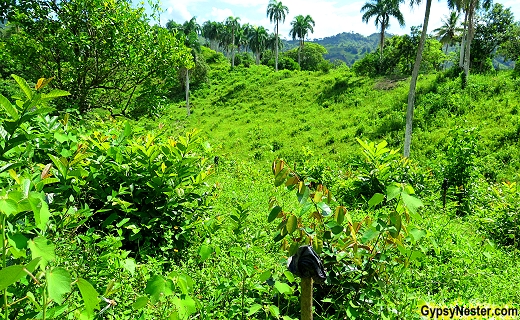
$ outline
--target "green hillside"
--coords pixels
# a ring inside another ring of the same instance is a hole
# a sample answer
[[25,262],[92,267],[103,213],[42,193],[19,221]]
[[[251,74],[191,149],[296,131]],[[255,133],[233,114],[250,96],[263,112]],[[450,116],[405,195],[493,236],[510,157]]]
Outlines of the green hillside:
[[[354,62],[362,58],[365,54],[376,50],[379,43],[379,34],[373,34],[367,37],[353,32],[348,33],[345,32],[332,36],[319,39],[313,39],[309,41],[311,42],[319,44],[325,47],[328,53],[323,56],[330,61],[339,60],[344,61],[347,65],[352,66]],[[298,46],[298,41],[284,41],[284,50],[289,50]],[[391,37],[392,35],[388,33],[387,37]]]

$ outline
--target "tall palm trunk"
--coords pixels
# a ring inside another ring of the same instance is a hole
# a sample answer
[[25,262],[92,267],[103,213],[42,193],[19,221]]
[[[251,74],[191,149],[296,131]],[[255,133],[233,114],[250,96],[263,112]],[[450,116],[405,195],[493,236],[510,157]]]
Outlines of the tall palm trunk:
[[279,23],[277,19],[276,23],[276,27],[275,48],[275,71],[278,71],[278,42],[278,33]]
[[474,17],[476,2],[475,0],[471,0],[470,3],[469,7],[468,20],[468,28],[467,37],[465,45],[464,71],[467,79],[469,75],[470,59],[470,55],[471,43],[473,39],[474,33]]
[[298,52],[298,66],[299,64],[301,68],[301,53],[303,46],[303,42],[301,38],[300,41],[300,46]]
[[463,68],[464,64],[465,50],[465,45],[467,41],[467,30],[468,30],[467,26],[468,18],[468,13],[466,9],[465,14],[464,27],[460,50],[459,65],[460,68]]
[[384,20],[383,18],[382,28],[381,26],[380,41],[380,59],[382,62],[383,56],[384,38],[385,29],[384,24]]
[[431,6],[432,0],[427,0],[424,20],[422,32],[412,75],[409,92],[406,119],[405,139],[404,146],[404,157],[408,158],[410,155],[410,151],[412,132],[412,124],[413,118],[415,97],[416,89],[416,85],[421,63],[427,32],[428,25]]
[[234,36],[234,32],[232,29],[232,39],[231,56],[232,68],[234,68],[234,62],[235,58],[234,47],[235,45],[234,38],[235,40]]

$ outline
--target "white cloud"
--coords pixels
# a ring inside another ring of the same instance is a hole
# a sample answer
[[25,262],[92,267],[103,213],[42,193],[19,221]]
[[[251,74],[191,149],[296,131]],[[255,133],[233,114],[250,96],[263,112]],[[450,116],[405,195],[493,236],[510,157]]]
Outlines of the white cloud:
[[217,8],[212,6],[211,15],[213,21],[217,21],[221,22],[228,18],[229,17],[234,16],[232,10],[228,8],[222,9]]
[[[362,22],[360,8],[369,0],[282,0],[283,4],[289,8],[289,12],[284,23],[280,25],[280,36],[289,38],[290,23],[298,14],[309,15],[316,21],[314,33],[309,35],[311,39],[332,36],[342,32],[354,32],[366,35],[379,32],[372,19],[367,23]],[[266,11],[269,0],[163,0],[163,7],[168,10],[160,17],[163,23],[170,19],[181,23],[196,15],[199,24],[207,20],[222,22],[230,16],[240,17],[240,22],[263,26],[273,32],[275,26],[266,18]],[[409,34],[412,26],[422,25],[425,11],[425,1],[420,5],[410,9],[409,0],[400,7],[405,19],[406,25],[403,29],[393,17],[388,32],[395,34]],[[429,25],[429,32],[442,25],[441,19],[450,13],[445,0],[438,1],[433,0],[431,9]],[[505,7],[511,7],[516,20],[520,20],[520,0],[495,0],[494,3],[503,3]]]

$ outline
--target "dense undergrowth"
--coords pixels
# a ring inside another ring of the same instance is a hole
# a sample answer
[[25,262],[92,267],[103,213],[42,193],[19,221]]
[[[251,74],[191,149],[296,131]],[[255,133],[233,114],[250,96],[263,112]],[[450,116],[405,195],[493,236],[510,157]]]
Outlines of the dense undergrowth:
[[[47,101],[28,102],[43,98],[25,87],[18,102],[2,100],[2,167],[2,175],[1,213],[4,236],[3,276],[16,269],[16,277],[0,281],[9,310],[1,314],[6,319],[56,318],[155,319],[199,318],[206,319],[295,319],[299,317],[298,280],[286,269],[287,258],[298,244],[312,243],[326,264],[329,279],[315,286],[316,319],[419,319],[419,305],[476,305],[517,306],[520,300],[518,204],[520,200],[519,176],[520,84],[509,72],[471,76],[463,90],[460,76],[444,73],[424,75],[419,78],[411,160],[401,159],[399,148],[403,142],[408,79],[373,79],[357,76],[345,67],[324,72],[275,71],[265,66],[238,67],[230,72],[227,65],[213,64],[209,82],[192,91],[192,115],[187,119],[182,101],[169,107],[162,118],[104,122],[92,116],[88,122],[68,121],[68,116],[48,117]],[[271,172],[274,159],[283,159],[275,170]]]

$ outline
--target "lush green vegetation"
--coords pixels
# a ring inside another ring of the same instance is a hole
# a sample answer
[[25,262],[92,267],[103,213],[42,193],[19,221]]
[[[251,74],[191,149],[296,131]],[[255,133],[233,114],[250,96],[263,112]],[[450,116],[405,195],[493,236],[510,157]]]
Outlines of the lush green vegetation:
[[[66,9],[42,0],[30,8],[40,19],[26,19],[16,9],[9,18],[22,20],[2,27],[0,72],[0,208],[1,246],[0,275],[1,319],[298,319],[300,315],[300,280],[287,270],[287,261],[301,245],[311,244],[322,260],[328,277],[314,287],[315,319],[419,319],[421,306],[493,306],[520,307],[520,212],[520,81],[518,69],[498,72],[477,63],[496,54],[478,47],[494,46],[514,60],[516,42],[510,39],[498,45],[476,37],[472,73],[468,76],[458,67],[458,56],[450,56],[456,66],[447,70],[441,41],[426,39],[416,91],[411,158],[401,157],[410,79],[420,33],[386,39],[382,52],[369,53],[351,69],[345,65],[325,61],[326,49],[304,39],[315,26],[310,15],[293,20],[294,34],[301,44],[276,58],[276,45],[259,55],[261,45],[269,40],[266,29],[248,28],[247,36],[257,59],[238,49],[244,44],[237,17],[228,19],[229,32],[223,55],[197,42],[198,26],[194,18],[181,25],[170,21],[166,28],[151,25],[141,9],[126,10],[126,1],[106,3],[110,15],[100,14],[94,3],[73,0]],[[496,5],[485,16],[515,32],[517,25],[510,20],[507,11]],[[47,58],[51,59],[39,67],[62,70],[53,78],[38,78],[32,65]],[[105,49],[103,34],[131,35],[138,29],[151,36],[119,39]],[[42,42],[34,28],[40,25],[60,32]],[[75,42],[78,55],[52,55],[66,49],[63,38]],[[82,22],[70,19],[75,11],[93,18]],[[201,29],[209,35],[217,24],[207,23]],[[172,65],[153,68],[152,58]],[[494,28],[476,25],[476,29],[492,33]],[[86,52],[88,47],[99,48],[95,55]],[[58,20],[50,11],[63,14]],[[270,2],[283,10],[281,2]]]

